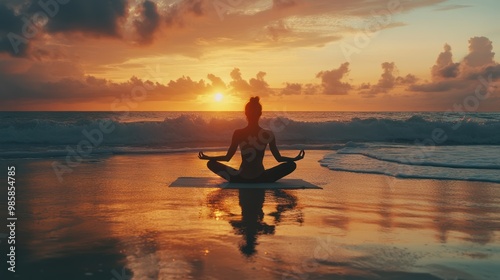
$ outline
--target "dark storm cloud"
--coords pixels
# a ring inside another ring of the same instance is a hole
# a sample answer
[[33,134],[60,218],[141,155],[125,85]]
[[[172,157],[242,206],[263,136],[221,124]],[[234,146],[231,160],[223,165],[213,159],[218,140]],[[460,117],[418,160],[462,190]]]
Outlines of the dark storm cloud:
[[160,25],[160,15],[157,9],[156,3],[150,1],[146,1],[142,4],[141,15],[141,19],[134,21],[135,26],[138,34],[139,34],[141,43],[147,44],[152,42],[153,40],[154,33],[159,29]]
[[[280,48],[286,45],[291,48],[300,47],[320,46],[340,39],[339,32],[325,32],[326,28],[309,28],[309,30],[298,32],[301,22],[284,24],[287,18],[294,17],[299,18],[317,15],[328,15],[335,17],[351,14],[370,17],[373,10],[387,6],[387,0],[375,0],[368,3],[364,0],[342,1],[319,0],[315,1],[299,0],[274,0],[263,10],[255,12],[255,1],[249,0],[236,1],[186,0],[155,1],[151,0],[1,0],[0,4],[3,8],[0,14],[0,52],[7,52],[13,55],[6,36],[6,28],[19,34],[23,24],[20,20],[24,17],[29,18],[38,13],[46,13],[45,21],[37,26],[39,30],[37,36],[21,43],[17,55],[24,56],[36,51],[36,57],[54,57],[53,53],[46,55],[52,47],[66,48],[68,52],[74,52],[77,48],[66,41],[61,43],[66,37],[76,33],[94,37],[111,37],[128,42],[147,44],[152,43],[162,27],[168,27],[168,31],[164,30],[167,35],[155,41],[162,52],[179,53],[191,56],[199,56],[205,49],[216,48],[238,48],[245,44],[250,49],[254,47]],[[439,3],[444,0],[424,0],[405,4],[405,10]],[[214,3],[223,3],[226,8],[221,14]],[[183,32],[175,32],[178,27],[183,28]],[[56,33],[61,36],[44,36]],[[194,42],[203,42],[203,45],[195,45]],[[129,10],[140,12],[127,14]],[[88,43],[78,41],[78,45]],[[125,28],[132,26],[131,31]]]
[[127,13],[127,0],[58,0],[48,1],[30,0],[28,1],[4,1],[0,2],[0,52],[6,52],[13,56],[26,56],[30,55],[28,51],[30,49],[37,51],[33,58],[37,59],[44,50],[40,49],[43,45],[44,40],[41,39],[44,32],[55,33],[78,32],[95,36],[101,36],[120,37],[119,27],[121,19],[124,19]]
[[[28,46],[25,39],[15,34],[22,34],[22,30],[23,22],[20,15],[16,15],[13,9],[5,3],[0,2],[0,53],[5,52],[11,55],[16,56],[25,56],[27,52]],[[16,44],[17,40],[23,40],[18,44]]]
[[[81,32],[85,34],[100,36],[120,37],[119,27],[120,25],[120,20],[126,17],[128,4],[127,0],[72,0],[60,7],[59,11],[50,18],[45,28],[49,33],[72,32]],[[41,9],[38,7],[38,1],[34,0],[32,6],[35,9]]]

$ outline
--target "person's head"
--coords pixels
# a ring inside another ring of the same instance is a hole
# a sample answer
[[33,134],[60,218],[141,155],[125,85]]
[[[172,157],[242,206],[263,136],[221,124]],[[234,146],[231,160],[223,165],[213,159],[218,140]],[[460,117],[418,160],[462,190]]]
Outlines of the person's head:
[[246,103],[245,110],[245,114],[249,122],[258,122],[259,119],[262,113],[262,106],[259,101],[261,99],[257,96],[253,97],[252,96],[247,104]]

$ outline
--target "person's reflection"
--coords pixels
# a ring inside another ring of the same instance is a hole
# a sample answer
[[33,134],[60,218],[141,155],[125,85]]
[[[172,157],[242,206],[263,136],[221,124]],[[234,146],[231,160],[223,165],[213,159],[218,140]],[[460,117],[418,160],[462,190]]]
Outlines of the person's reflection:
[[277,225],[282,222],[283,217],[282,217],[284,213],[288,211],[293,212],[287,214],[289,221],[298,222],[301,226],[303,222],[303,217],[301,209],[296,209],[297,203],[297,197],[294,195],[283,190],[278,189],[272,191],[274,197],[277,203],[276,207],[276,211],[269,213],[269,215],[274,217],[275,224]]
[[[237,220],[230,220],[229,222],[233,228],[235,233],[243,236],[243,241],[240,245],[240,250],[245,256],[250,257],[256,253],[256,248],[258,235],[265,234],[274,234],[276,226],[283,222],[292,223],[297,223],[301,225],[304,221],[302,211],[298,205],[296,196],[284,190],[267,190],[276,204],[276,210],[268,213],[268,216],[273,217],[272,221],[275,225],[269,225],[263,221],[264,217],[263,207],[265,199],[265,189],[238,189],[239,206],[241,207],[241,219]],[[220,189],[208,194],[206,200],[210,210],[209,217],[219,219],[220,217],[225,218],[234,216],[231,212],[229,207],[224,202],[236,194],[233,190],[226,190]],[[222,211],[226,215],[219,215]]]
[[241,210],[242,217],[241,221],[230,221],[230,223],[236,232],[236,234],[240,234],[243,235],[244,239],[240,247],[241,252],[246,256],[250,257],[256,252],[257,236],[263,234],[274,234],[275,230],[275,225],[268,225],[263,222],[264,214],[262,210],[265,198],[265,189],[239,189],[239,203]]

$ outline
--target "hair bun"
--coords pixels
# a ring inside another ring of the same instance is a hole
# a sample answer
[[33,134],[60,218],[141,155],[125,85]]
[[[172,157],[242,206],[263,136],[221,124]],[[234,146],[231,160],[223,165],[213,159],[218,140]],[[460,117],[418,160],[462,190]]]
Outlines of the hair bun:
[[254,96],[256,97],[251,97],[249,102],[254,103],[259,103],[260,98],[258,97],[260,96]]

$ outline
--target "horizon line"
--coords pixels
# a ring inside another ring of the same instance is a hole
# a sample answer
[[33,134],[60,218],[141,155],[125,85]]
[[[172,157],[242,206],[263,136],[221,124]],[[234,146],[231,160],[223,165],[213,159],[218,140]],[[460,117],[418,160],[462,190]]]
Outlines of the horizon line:
[[[447,111],[437,110],[414,110],[392,111],[382,110],[378,111],[368,110],[340,110],[302,110],[304,111],[296,110],[263,110],[263,113],[268,112],[332,112],[345,113],[349,112],[368,113],[446,113],[450,112],[455,113],[500,113],[500,111],[470,111],[472,112],[459,111],[445,110]],[[244,110],[135,110],[123,111],[101,110],[0,110],[0,113],[23,112],[114,112],[118,113],[131,112],[244,112]]]

